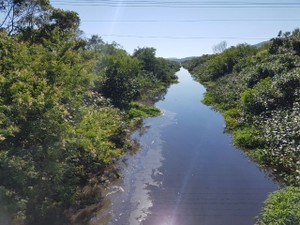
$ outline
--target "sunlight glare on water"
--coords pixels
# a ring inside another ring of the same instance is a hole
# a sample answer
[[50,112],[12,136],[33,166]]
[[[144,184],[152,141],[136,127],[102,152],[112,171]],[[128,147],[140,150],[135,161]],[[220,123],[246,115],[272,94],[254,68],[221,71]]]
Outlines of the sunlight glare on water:
[[253,225],[258,214],[269,192],[276,190],[277,186],[244,155],[242,151],[232,146],[230,135],[224,133],[224,120],[220,114],[201,103],[202,96],[205,90],[203,86],[193,80],[187,70],[182,69],[178,72],[179,84],[171,85],[164,99],[155,104],[165,113],[158,117],[146,119],[143,128],[132,135],[133,139],[140,143],[141,147],[137,154],[128,157],[124,166],[124,179],[118,182],[124,191],[109,196],[112,202],[112,208],[110,212],[113,219],[109,225]]

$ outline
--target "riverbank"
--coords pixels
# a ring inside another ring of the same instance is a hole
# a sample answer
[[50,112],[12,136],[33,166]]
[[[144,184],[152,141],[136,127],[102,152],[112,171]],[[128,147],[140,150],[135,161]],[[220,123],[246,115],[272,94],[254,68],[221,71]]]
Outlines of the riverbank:
[[[43,28],[30,30],[31,34],[22,32],[12,35],[4,29],[0,31],[0,118],[1,122],[0,137],[0,214],[7,216],[10,224],[51,224],[71,224],[70,217],[87,206],[97,203],[101,200],[101,186],[111,179],[120,176],[112,166],[130,147],[127,137],[135,121],[141,117],[158,114],[158,110],[134,102],[148,95],[153,96],[153,90],[158,91],[168,87],[176,79],[175,72],[179,68],[179,64],[155,56],[155,48],[138,48],[132,56],[115,44],[104,43],[101,38],[95,35],[88,39],[78,37],[76,31],[80,20],[74,12],[59,11],[59,15],[72,16],[78,23],[71,27],[56,24],[57,9],[52,8],[44,15],[49,19]],[[41,38],[31,39],[35,34]],[[45,33],[44,28],[49,26],[49,30]],[[92,206],[88,211],[93,211]]]
[[[126,135],[127,144],[121,157],[119,157],[113,162],[103,171],[91,178],[91,181],[89,185],[83,188],[85,194],[82,198],[86,200],[91,199],[94,204],[88,204],[88,202],[79,210],[70,210],[67,214],[71,224],[75,225],[90,224],[88,225],[97,224],[108,224],[112,219],[109,212],[110,202],[106,197],[115,193],[124,191],[118,184],[120,179],[125,176],[124,171],[124,166],[122,162],[127,161],[128,157],[131,157],[139,151],[141,146],[137,141],[131,138],[132,134],[143,128],[143,121],[148,118],[160,116],[163,112],[161,110],[154,106],[156,102],[163,98],[166,93],[169,86],[164,86],[160,85],[159,88],[153,89],[151,91],[151,95],[146,95],[137,101],[130,103],[129,108],[126,112],[126,116],[124,117],[124,121],[127,124]],[[95,224],[95,216],[99,218]]]
[[[107,211],[111,219],[108,225],[141,225],[155,225],[159,223],[189,225],[198,225],[202,222],[209,225],[221,224],[228,225],[236,225],[243,224],[251,225],[255,222],[254,218],[259,212],[262,206],[262,201],[266,198],[267,194],[277,188],[253,163],[249,162],[241,152],[232,146],[230,136],[223,133],[224,123],[222,116],[200,102],[201,97],[205,90],[201,85],[194,81],[186,70],[182,69],[177,73],[180,82],[171,86],[163,99],[155,104],[165,113],[157,117],[146,119],[141,130],[134,133],[132,138],[140,144],[141,148],[137,153],[121,161],[124,176],[119,179],[117,183],[113,183],[116,192],[108,196],[111,205]],[[90,224],[100,224],[104,214],[96,214]],[[109,189],[109,194],[114,190]]]
[[[300,64],[299,49],[295,48],[296,44],[300,42],[299,29],[293,32],[273,39],[259,48],[247,45],[241,45],[227,49],[222,53],[198,58],[185,63],[185,67],[189,69],[196,79],[207,87],[207,92],[203,100],[205,104],[212,106],[223,114],[226,124],[226,128],[233,136],[233,143],[245,151],[247,155],[262,167],[273,174],[274,179],[278,180],[284,186],[294,186],[294,188],[287,187],[287,191],[280,191],[282,195],[287,197],[283,202],[276,198],[277,194],[272,195],[268,201],[266,208],[275,202],[282,211],[288,201],[294,202],[287,214],[273,210],[263,210],[263,218],[258,224],[271,223],[278,220],[283,221],[299,221],[299,215],[296,211],[300,206],[295,199],[299,199],[300,171],[300,148],[299,144],[300,120],[299,114],[300,110],[299,98],[300,84],[300,72],[298,68]],[[287,196],[293,196],[290,200]],[[266,222],[267,217],[271,220]]]

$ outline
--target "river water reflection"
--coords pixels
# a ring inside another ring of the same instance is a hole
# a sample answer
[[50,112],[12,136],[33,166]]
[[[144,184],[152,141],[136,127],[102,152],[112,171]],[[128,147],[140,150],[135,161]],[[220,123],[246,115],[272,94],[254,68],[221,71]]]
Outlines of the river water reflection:
[[[224,133],[224,120],[220,114],[201,103],[201,99],[205,90],[203,86],[193,80],[187,70],[181,69],[177,74],[179,78],[179,83],[171,86],[164,99],[155,104],[165,113],[161,116],[145,120],[143,128],[131,136],[140,143],[141,149],[136,155],[129,157],[124,163],[124,178],[115,183],[111,191],[107,195],[111,202],[110,214],[111,218],[110,225],[240,225],[253,225],[257,216],[268,193],[277,189],[277,185],[244,156],[242,152],[232,146],[230,135]],[[99,216],[94,218],[94,224],[101,224]]]

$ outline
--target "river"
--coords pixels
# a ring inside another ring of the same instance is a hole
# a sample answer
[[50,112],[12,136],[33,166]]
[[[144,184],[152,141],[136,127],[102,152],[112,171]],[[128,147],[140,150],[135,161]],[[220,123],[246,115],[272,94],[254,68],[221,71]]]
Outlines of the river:
[[146,119],[143,128],[131,135],[141,146],[139,151],[134,155],[122,159],[123,177],[111,186],[106,195],[110,202],[109,213],[110,222],[103,222],[103,213],[99,213],[92,219],[91,224],[128,225],[249,225],[255,224],[255,218],[259,213],[268,194],[279,188],[269,177],[244,155],[242,151],[233,147],[231,136],[224,132],[224,121],[220,113],[217,112],[200,102],[206,89],[200,84],[193,80],[188,71],[182,68],[177,74],[180,82],[171,86],[164,98],[155,105],[163,111],[163,116]]

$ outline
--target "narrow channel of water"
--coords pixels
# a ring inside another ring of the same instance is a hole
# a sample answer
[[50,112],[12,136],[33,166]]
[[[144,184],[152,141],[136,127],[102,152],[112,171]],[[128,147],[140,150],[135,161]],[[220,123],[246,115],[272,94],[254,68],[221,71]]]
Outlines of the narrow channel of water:
[[[142,129],[133,134],[132,138],[138,141],[141,145],[140,151],[135,155],[124,160],[124,178],[115,183],[107,195],[111,202],[109,213],[111,217],[110,225],[244,225],[253,225],[267,195],[278,188],[269,178],[244,156],[243,152],[233,147],[231,141],[231,136],[223,133],[224,129],[224,120],[220,114],[201,103],[201,99],[205,90],[203,86],[193,80],[187,70],[181,69],[177,74],[179,78],[179,83],[171,86],[164,99],[156,104],[165,114],[155,118],[146,119]],[[102,213],[93,219],[93,224],[102,224],[101,219]]]

